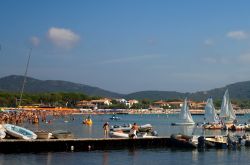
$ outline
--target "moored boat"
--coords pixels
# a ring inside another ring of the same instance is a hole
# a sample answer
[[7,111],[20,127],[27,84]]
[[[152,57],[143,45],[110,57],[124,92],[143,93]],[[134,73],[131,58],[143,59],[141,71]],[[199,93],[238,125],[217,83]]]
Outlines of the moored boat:
[[52,133],[45,131],[36,131],[35,134],[37,135],[37,139],[51,139],[52,137]]
[[196,123],[193,120],[193,119],[189,110],[189,108],[187,103],[187,99],[186,97],[182,106],[181,111],[179,115],[179,120],[176,122],[171,124],[174,125],[193,125]]
[[37,137],[37,135],[33,132],[25,128],[18,126],[10,124],[4,124],[4,127],[6,131],[6,133],[16,138],[21,139],[29,140],[36,139]]
[[71,132],[62,130],[56,130],[58,131],[53,131],[52,134],[53,137],[57,139],[70,139],[74,138],[74,136]]
[[197,148],[198,142],[198,137],[194,136],[189,136],[181,134],[172,134],[170,137],[171,142],[171,146],[174,147],[190,148]]
[[212,136],[208,137],[200,136],[198,139],[198,147],[201,148],[219,148],[223,149],[227,148],[228,144],[227,141],[227,137],[223,136]]

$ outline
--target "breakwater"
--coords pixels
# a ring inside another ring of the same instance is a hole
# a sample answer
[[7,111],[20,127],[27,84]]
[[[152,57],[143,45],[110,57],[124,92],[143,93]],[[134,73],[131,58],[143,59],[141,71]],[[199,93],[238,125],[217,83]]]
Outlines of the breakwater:
[[93,138],[71,139],[46,139],[28,140],[10,139],[0,140],[0,153],[26,152],[53,152],[76,151],[83,151],[102,150],[125,149],[144,148],[148,148],[167,147],[171,146],[171,142],[169,137],[159,137],[155,138],[139,138],[135,139],[115,138],[99,138],[97,139]]

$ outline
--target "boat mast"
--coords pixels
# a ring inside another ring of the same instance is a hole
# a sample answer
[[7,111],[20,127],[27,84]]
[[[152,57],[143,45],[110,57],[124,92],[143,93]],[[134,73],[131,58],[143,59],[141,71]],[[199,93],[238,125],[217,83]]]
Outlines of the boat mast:
[[28,59],[25,71],[24,78],[21,90],[20,98],[18,107],[20,107],[22,102],[22,98],[25,85],[27,76],[28,68],[30,60],[32,49],[31,47],[30,49]]

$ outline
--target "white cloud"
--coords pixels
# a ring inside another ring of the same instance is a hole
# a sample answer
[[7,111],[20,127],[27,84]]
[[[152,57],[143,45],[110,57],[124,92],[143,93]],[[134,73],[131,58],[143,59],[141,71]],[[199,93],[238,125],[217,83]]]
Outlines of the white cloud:
[[214,41],[210,39],[206,39],[204,42],[205,45],[210,46],[214,44]]
[[38,37],[34,36],[30,38],[30,42],[31,42],[33,46],[38,46],[40,43],[40,39]]
[[48,37],[51,41],[54,44],[59,47],[65,48],[67,49],[71,48],[79,41],[80,37],[75,33],[69,29],[59,28],[53,27],[49,29],[48,33]]
[[248,34],[245,32],[240,30],[238,31],[232,31],[227,33],[227,37],[234,39],[240,40],[248,38]]

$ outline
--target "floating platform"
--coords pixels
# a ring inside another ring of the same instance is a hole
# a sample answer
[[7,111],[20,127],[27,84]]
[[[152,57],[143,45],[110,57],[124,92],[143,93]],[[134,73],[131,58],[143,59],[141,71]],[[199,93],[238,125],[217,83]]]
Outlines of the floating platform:
[[81,151],[102,150],[123,149],[146,148],[158,148],[171,147],[170,137],[159,137],[155,138],[138,138],[134,139],[116,138],[102,138],[94,139],[96,138],[73,139],[44,139],[28,140],[10,139],[6,139],[0,140],[0,153],[26,152],[54,152],[77,151]]

